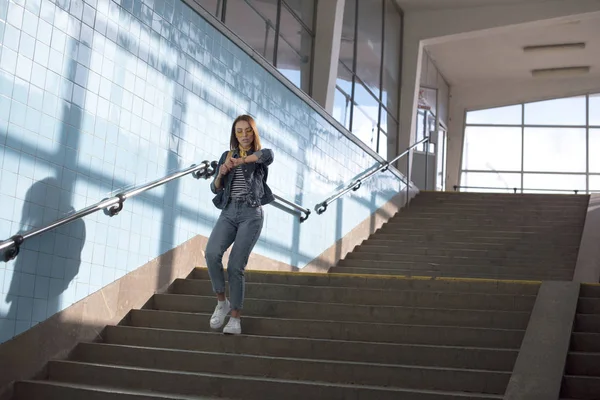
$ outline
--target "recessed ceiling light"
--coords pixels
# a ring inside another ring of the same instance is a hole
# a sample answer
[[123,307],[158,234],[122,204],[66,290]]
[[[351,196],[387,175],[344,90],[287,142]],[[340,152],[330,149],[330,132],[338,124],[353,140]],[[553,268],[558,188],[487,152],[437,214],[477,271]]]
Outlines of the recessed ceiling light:
[[576,43],[550,44],[544,45],[537,45],[527,46],[523,47],[523,51],[527,53],[536,52],[564,51],[567,50],[578,50],[585,49],[587,43],[583,42],[578,42]]
[[546,69],[536,69],[531,71],[533,77],[539,78],[546,77],[556,77],[573,76],[585,74],[589,73],[590,69],[590,66],[577,66],[573,67],[550,68]]

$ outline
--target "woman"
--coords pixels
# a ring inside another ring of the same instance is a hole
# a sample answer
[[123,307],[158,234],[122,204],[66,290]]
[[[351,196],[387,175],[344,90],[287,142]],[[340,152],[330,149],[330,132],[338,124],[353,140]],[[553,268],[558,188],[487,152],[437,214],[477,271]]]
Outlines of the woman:
[[[262,206],[274,201],[273,195],[266,183],[269,165],[273,162],[273,152],[268,149],[262,149],[259,134],[254,119],[247,115],[241,115],[233,122],[230,140],[230,151],[223,153],[219,161],[218,173],[211,185],[211,189],[216,195],[212,202],[222,211],[208,241],[206,251],[206,260],[213,289],[217,296],[218,303],[210,320],[211,329],[220,329],[225,322],[226,317],[231,311],[231,317],[222,332],[229,334],[241,334],[240,316],[244,298],[244,271],[250,254],[261,233],[264,218]],[[227,269],[230,293],[230,299],[226,300],[224,275],[222,260],[223,255],[233,242],[233,247],[230,255]]]

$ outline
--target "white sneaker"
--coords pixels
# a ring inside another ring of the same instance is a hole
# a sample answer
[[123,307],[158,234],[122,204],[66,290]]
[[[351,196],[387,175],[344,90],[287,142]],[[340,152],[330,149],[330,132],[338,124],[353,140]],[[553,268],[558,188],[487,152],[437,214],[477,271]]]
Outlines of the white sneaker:
[[226,316],[228,315],[231,309],[229,300],[225,300],[222,304],[218,303],[211,317],[210,321],[210,325],[211,329],[220,329],[224,325]]
[[241,322],[240,318],[237,318],[231,317],[228,323],[223,330],[223,333],[226,334],[237,335],[241,334]]

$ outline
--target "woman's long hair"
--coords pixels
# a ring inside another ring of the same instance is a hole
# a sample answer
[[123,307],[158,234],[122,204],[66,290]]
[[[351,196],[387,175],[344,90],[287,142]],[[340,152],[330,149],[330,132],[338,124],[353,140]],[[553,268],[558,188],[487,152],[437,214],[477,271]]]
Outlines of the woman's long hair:
[[239,115],[234,121],[232,125],[230,141],[230,149],[233,151],[238,150],[240,144],[238,140],[235,132],[235,128],[236,124],[240,121],[244,121],[248,122],[250,126],[253,130],[254,135],[254,139],[252,145],[252,152],[258,151],[262,148],[258,129],[255,120],[249,115]]

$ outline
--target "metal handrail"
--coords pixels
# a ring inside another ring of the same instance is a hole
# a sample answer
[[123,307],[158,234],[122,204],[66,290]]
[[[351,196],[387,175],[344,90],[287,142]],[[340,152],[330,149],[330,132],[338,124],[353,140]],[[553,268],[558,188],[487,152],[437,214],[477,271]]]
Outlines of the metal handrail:
[[[308,219],[311,213],[311,210],[307,208],[302,207],[299,205],[281,197],[275,194],[274,195],[275,200],[293,209],[299,213],[300,214],[299,218],[300,222],[301,223]],[[301,214],[305,214],[304,216]]]
[[[21,246],[26,240],[75,221],[93,213],[103,210],[105,214],[111,217],[117,215],[123,208],[124,202],[128,199],[182,177],[190,174],[197,179],[203,178],[208,179],[216,173],[218,164],[217,161],[210,162],[206,160],[198,165],[193,165],[189,167],[170,174],[164,177],[117,194],[113,197],[104,199],[79,211],[48,224],[42,227],[29,230],[23,233],[14,235],[10,238],[0,242],[0,251],[3,251],[3,261],[7,262],[17,257]],[[300,215],[300,222],[306,221],[311,211],[278,196],[275,196],[276,200],[298,211]],[[306,214],[303,217],[301,213]]]
[[513,190],[514,193],[517,194],[517,191],[521,190],[522,191],[528,191],[551,192],[560,192],[569,193],[574,192],[574,194],[578,194],[580,191],[584,191],[586,190],[570,189],[535,189],[519,188],[497,187],[485,187],[471,186],[467,186],[453,185],[454,191],[458,191],[458,189],[480,189],[503,190]]
[[[318,215],[323,214],[327,209],[328,205],[332,203],[350,191],[356,191],[361,187],[362,183],[368,180],[378,172],[384,172],[388,170],[389,166],[408,154],[416,147],[421,144],[429,141],[430,137],[426,137],[420,141],[415,143],[407,148],[404,152],[389,161],[381,163],[378,167],[369,172],[345,186],[322,202],[317,204],[314,208]],[[405,182],[407,186],[407,193],[410,185],[410,172],[407,175],[407,182]],[[426,160],[426,165],[428,164],[428,160]],[[410,167],[406,170],[409,171]]]

